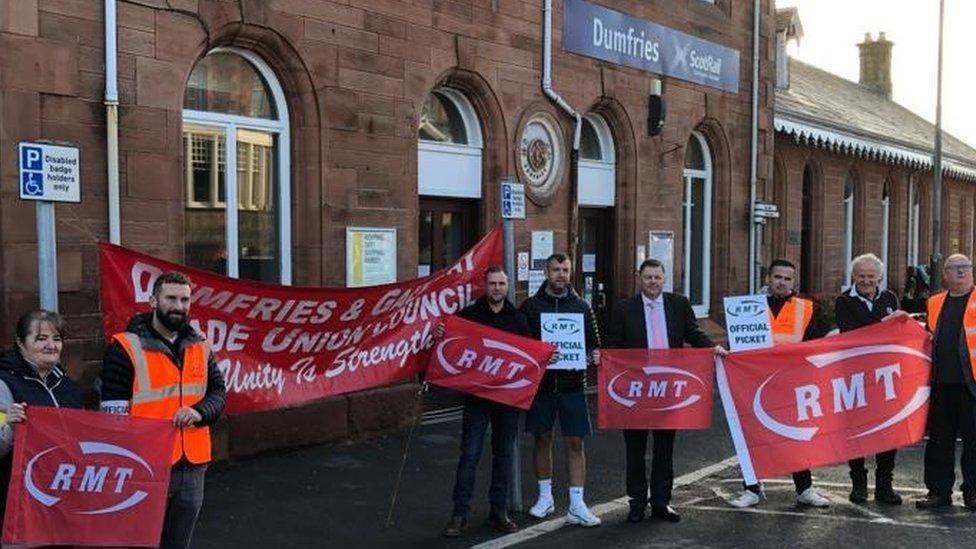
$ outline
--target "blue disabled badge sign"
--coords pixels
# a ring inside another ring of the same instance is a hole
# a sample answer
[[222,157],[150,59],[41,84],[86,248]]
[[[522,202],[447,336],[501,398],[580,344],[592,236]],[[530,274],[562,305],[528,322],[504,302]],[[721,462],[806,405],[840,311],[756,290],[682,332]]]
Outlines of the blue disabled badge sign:
[[19,194],[21,199],[30,200],[80,203],[80,168],[78,148],[37,143],[21,142],[18,149],[19,169]]
[[541,331],[541,340],[557,346],[558,361],[549,364],[548,369],[576,370],[585,370],[587,365],[587,353],[585,341],[585,330],[584,315],[580,313],[540,313]]
[[768,311],[766,295],[729,296],[724,298],[725,316],[730,351],[737,351],[771,347],[773,343],[773,336]]

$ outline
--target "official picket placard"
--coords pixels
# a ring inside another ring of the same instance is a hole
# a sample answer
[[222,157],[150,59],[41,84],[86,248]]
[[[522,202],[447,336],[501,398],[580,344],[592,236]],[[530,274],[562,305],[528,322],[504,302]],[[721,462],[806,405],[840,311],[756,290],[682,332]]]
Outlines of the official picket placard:
[[549,365],[547,369],[579,370],[586,369],[587,363],[587,352],[585,338],[585,316],[581,313],[540,313],[541,340],[556,346],[559,357],[558,361]]
[[725,317],[730,351],[739,351],[752,349],[767,348],[773,346],[773,336],[768,311],[766,295],[747,295],[743,296],[724,297]]

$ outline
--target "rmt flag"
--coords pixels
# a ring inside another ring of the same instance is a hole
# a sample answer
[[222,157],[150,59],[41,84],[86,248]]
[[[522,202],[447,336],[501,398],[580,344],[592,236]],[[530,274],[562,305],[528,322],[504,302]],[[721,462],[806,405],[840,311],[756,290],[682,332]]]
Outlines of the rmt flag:
[[601,352],[601,362],[598,372],[598,428],[603,429],[706,429],[710,427],[713,403],[714,351],[710,349],[677,349],[661,350],[639,349],[606,349]]
[[4,544],[48,545],[157,546],[160,538],[170,475],[170,459],[176,431],[170,421],[104,414],[95,412],[31,406],[26,421],[15,428],[12,472],[6,507],[2,540]]
[[930,390],[930,337],[915,321],[905,317],[875,324],[837,336],[803,343],[779,345],[769,349],[733,353],[717,362],[717,379],[730,430],[746,483],[753,484],[759,479],[831,464],[915,443],[924,435]]
[[555,349],[552,345],[492,328],[452,316],[444,319],[445,335],[435,346],[427,368],[427,380],[432,384],[453,389],[480,397],[526,410],[530,408],[547,364]]

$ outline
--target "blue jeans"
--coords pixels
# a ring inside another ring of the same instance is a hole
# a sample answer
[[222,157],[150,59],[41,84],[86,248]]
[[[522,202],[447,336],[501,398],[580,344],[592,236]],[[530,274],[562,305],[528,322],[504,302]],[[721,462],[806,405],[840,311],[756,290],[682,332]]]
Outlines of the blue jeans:
[[455,516],[466,516],[470,509],[470,502],[474,489],[477,466],[484,444],[485,434],[490,422],[491,426],[492,465],[489,498],[492,512],[499,513],[506,510],[508,485],[512,470],[512,452],[517,432],[518,418],[518,409],[471,396],[465,398],[463,413],[460,460],[458,464],[453,494]]
[[183,549],[189,547],[200,510],[203,503],[205,474],[209,464],[195,465],[181,461],[172,467],[171,476],[161,538],[160,549]]

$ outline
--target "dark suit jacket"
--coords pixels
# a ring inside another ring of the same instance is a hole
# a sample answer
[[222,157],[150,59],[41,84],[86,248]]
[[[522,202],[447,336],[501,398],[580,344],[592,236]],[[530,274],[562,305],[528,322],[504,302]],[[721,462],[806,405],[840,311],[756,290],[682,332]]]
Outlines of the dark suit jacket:
[[[614,308],[609,327],[606,348],[648,348],[643,298],[640,293],[618,303]],[[714,343],[710,339],[700,328],[689,301],[686,297],[678,294],[663,292],[663,298],[669,348],[682,348],[686,342],[693,347],[713,347]]]

